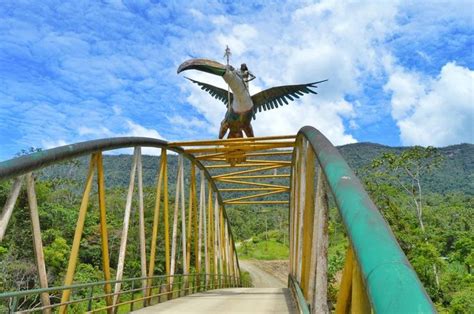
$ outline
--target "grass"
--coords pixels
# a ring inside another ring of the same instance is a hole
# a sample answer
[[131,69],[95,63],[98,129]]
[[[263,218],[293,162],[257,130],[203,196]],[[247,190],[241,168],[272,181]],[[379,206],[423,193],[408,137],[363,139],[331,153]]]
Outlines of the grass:
[[244,242],[237,247],[239,259],[246,259],[269,260],[275,260],[288,259],[289,254],[289,250],[288,246],[274,240],[270,240],[266,241],[261,241],[256,243],[250,242]]

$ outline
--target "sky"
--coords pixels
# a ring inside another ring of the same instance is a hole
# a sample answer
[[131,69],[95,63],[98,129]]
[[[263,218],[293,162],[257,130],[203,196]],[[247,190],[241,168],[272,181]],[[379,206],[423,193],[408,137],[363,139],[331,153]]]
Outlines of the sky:
[[93,139],[122,136],[141,136],[158,138],[170,141],[216,138],[226,107],[186,79],[184,75],[225,88],[223,78],[192,70],[177,76],[176,70],[181,63],[192,58],[206,58],[225,63],[224,50],[227,44],[232,52],[230,63],[237,67],[244,62],[257,78],[249,84],[251,94],[273,86],[305,83],[328,79],[317,88],[318,95],[307,95],[285,107],[259,113],[253,125],[256,136],[295,134],[303,125],[311,125],[320,130],[336,145],[360,142],[371,142],[394,146],[421,145],[444,146],[474,141],[474,1],[346,1],[332,0],[310,1],[158,1],[139,0],[80,1],[45,1],[1,0],[0,5],[0,160],[10,159],[21,150],[32,147],[45,149]]

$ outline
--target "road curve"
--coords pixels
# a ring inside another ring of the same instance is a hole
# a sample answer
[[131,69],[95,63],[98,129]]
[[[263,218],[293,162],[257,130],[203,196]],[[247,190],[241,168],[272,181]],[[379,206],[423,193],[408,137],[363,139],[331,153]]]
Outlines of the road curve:
[[257,265],[248,260],[240,260],[239,263],[241,270],[249,272],[252,279],[253,286],[256,288],[286,288],[287,284],[276,277],[258,267]]

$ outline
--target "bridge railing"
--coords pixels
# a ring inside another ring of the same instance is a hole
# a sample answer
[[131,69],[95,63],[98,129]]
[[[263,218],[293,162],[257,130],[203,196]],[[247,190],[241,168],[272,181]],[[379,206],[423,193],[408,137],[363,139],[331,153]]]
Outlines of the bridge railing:
[[333,145],[317,129],[306,126],[299,131],[293,156],[290,197],[290,262],[289,285],[302,313],[328,313],[328,280],[327,276],[328,264],[328,197],[332,195],[349,239],[349,243],[342,277],[337,298],[336,313],[408,313],[430,313],[435,312],[433,305],[412,267],[397,242],[390,228],[370,198],[359,180]]
[[[53,307],[59,307],[60,314],[66,312],[68,305],[78,303],[70,297],[74,289],[102,286],[104,293],[99,296],[87,296],[88,308],[93,311],[103,303],[102,309],[114,313],[122,303],[120,298],[127,298],[126,302],[133,305],[141,299],[143,307],[149,305],[156,294],[157,284],[167,296],[172,296],[175,290],[188,292],[232,286],[240,286],[240,271],[232,234],[221,196],[212,178],[200,161],[178,147],[170,147],[166,142],[149,138],[113,138],[69,145],[39,152],[0,163],[0,181],[13,177],[14,181],[0,217],[0,242],[4,236],[21,190],[21,186],[25,183],[30,213],[34,253],[40,289],[0,294],[0,303],[10,311],[39,311],[49,313]],[[42,241],[34,172],[44,167],[85,155],[90,155],[89,167],[86,178],[63,286],[58,288],[49,288],[47,272]],[[132,166],[130,170],[117,265],[111,265],[110,260],[109,236],[107,216],[106,191],[102,151],[134,147]],[[101,265],[104,281],[100,283],[73,286],[79,256],[86,217],[91,206],[90,194],[97,194],[98,200],[93,209],[98,211],[102,259]],[[144,207],[141,147],[161,148],[161,156],[156,174],[155,203],[152,209]],[[124,279],[127,247],[131,225],[132,207],[138,207],[138,224],[141,278]],[[174,203],[170,201],[168,152],[178,156],[177,176],[174,183],[175,191]],[[157,238],[164,239],[165,276],[157,276]],[[32,308],[34,302],[23,302],[23,308],[16,300],[21,297],[26,301],[29,296],[40,298],[41,304]],[[145,217],[153,221],[151,230],[146,230]],[[190,166],[189,177],[185,178],[185,160]],[[61,292],[60,300],[52,291]],[[146,231],[152,236],[145,240]],[[116,280],[111,280],[114,271]],[[134,204],[132,199],[138,195]]]
[[[161,275],[150,277],[129,278],[121,280],[101,281],[90,283],[76,284],[67,286],[44,288],[6,293],[2,294],[3,299],[8,299],[10,312],[33,313],[43,311],[51,312],[66,305],[75,305],[75,312],[99,313],[116,308],[121,312],[136,310],[145,306],[154,304],[186,295],[212,289],[234,287],[237,281],[235,276],[208,274],[199,274],[193,273],[188,275],[178,274],[173,276],[174,281],[173,290],[168,290],[169,276]],[[20,309],[20,299],[31,299],[43,293],[48,293],[49,297],[59,296],[66,290],[71,291],[71,294],[79,296],[66,302],[59,302],[44,306],[40,306],[28,309]],[[122,290],[116,293],[110,293],[108,294],[99,292],[104,286],[117,284],[118,282],[123,286]],[[107,298],[113,297],[118,294],[122,300],[118,303],[114,305],[108,305],[103,301]],[[141,284],[145,280],[151,285],[144,287],[152,292],[143,297],[143,287]],[[207,278],[213,278],[207,285],[205,283]],[[241,286],[245,287],[250,284],[244,281]]]

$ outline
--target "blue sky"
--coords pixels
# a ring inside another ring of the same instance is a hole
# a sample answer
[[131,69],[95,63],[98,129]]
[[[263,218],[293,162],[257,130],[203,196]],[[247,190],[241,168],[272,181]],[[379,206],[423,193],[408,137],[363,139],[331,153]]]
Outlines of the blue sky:
[[[92,139],[116,136],[149,136],[170,140],[215,138],[225,107],[175,72],[180,63],[194,57],[210,58],[224,63],[223,52],[227,44],[232,51],[231,63],[235,65],[245,62],[257,77],[250,85],[251,94],[273,86],[330,79],[318,88],[319,95],[309,95],[283,108],[258,114],[253,126],[258,136],[295,133],[301,126],[309,124],[319,129],[335,144],[370,141],[393,146],[419,144],[441,146],[474,141],[474,67],[473,2],[401,1],[344,2],[340,1],[290,1],[280,4],[264,1],[214,1],[69,1],[3,1],[0,5],[0,160],[9,159],[21,150],[32,146],[46,148]],[[222,78],[198,72],[187,72],[187,76],[224,87]]]

